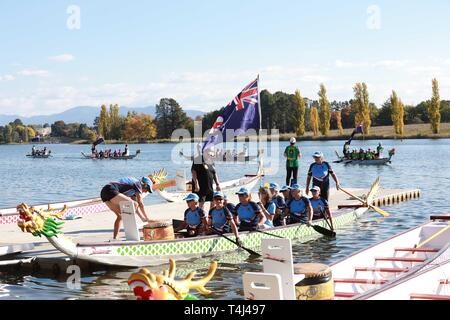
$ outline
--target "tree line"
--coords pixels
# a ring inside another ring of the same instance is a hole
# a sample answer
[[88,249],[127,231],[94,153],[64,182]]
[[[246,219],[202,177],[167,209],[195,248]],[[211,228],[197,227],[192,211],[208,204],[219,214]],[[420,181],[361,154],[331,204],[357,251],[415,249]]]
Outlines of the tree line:
[[[303,136],[308,131],[312,131],[314,136],[327,135],[330,130],[338,130],[343,135],[343,129],[354,128],[361,123],[363,124],[364,134],[369,134],[372,126],[393,126],[397,135],[404,135],[404,124],[412,124],[429,123],[432,133],[439,133],[439,123],[444,122],[450,122],[450,101],[441,101],[439,95],[439,87],[437,79],[432,79],[432,95],[430,100],[424,101],[415,106],[405,105],[394,89],[391,95],[380,108],[370,101],[368,86],[364,83],[356,83],[353,88],[354,97],[347,101],[329,101],[325,84],[320,84],[317,101],[303,97],[299,89],[293,94],[286,93],[280,91],[273,93],[263,89],[260,93],[262,128],[268,130],[277,129],[282,133],[295,133],[299,136]],[[223,110],[222,108],[205,114],[202,120],[203,128],[210,128]]]
[[4,126],[0,126],[0,143],[19,143],[28,142],[35,138],[36,134],[35,127],[29,126],[24,125],[20,119],[16,119],[16,120]]

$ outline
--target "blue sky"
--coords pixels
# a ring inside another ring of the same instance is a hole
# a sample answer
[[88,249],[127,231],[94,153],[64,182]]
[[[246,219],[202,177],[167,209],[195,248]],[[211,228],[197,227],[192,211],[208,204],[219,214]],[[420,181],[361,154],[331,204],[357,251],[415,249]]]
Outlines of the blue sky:
[[[431,80],[434,76],[440,81],[441,97],[450,99],[450,19],[450,1],[294,1],[281,0],[211,1],[198,0],[184,1],[86,1],[82,0],[62,1],[43,0],[37,1],[1,0],[0,5],[0,113],[26,115],[56,113],[74,106],[110,103],[136,107],[156,104],[161,97],[174,97],[185,108],[211,110],[228,103],[241,88],[260,74],[262,88],[292,92],[299,88],[304,96],[316,98],[320,83],[327,85],[329,100],[344,100],[352,98],[352,86],[357,82],[365,81],[369,87],[371,100],[380,105],[394,88],[405,103],[418,103],[431,95]],[[72,15],[66,11],[71,4],[80,8],[80,29],[68,29],[67,22]]]

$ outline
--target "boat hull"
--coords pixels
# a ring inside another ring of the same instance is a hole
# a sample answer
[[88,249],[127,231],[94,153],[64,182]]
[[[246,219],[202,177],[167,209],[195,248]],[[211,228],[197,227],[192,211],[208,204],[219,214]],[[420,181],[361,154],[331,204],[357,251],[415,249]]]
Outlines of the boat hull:
[[117,157],[99,158],[95,158],[90,155],[86,155],[85,153],[81,152],[82,156],[86,159],[99,160],[130,160],[135,158],[140,153],[137,153],[133,155]]
[[[179,239],[168,241],[101,243],[77,244],[77,254],[74,258],[108,265],[133,266],[156,265],[167,262],[170,257],[179,260],[189,259],[205,255],[236,250],[236,245],[222,237],[216,235],[199,237]],[[265,232],[293,240],[308,240],[319,235],[314,229],[305,225],[297,224],[264,230]],[[345,209],[339,210],[334,214],[333,219],[336,229],[355,220],[369,210],[366,208],[358,208],[356,209]],[[240,238],[246,248],[261,248],[261,240],[271,236],[258,232],[240,232]],[[323,220],[317,220],[313,223],[326,228],[328,224]],[[231,233],[228,237],[235,239]],[[60,247],[59,249],[64,252]]]

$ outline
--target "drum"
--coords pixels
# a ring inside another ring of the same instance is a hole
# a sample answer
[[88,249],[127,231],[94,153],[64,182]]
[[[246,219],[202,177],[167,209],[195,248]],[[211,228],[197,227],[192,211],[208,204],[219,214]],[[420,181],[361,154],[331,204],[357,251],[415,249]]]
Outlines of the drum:
[[145,241],[164,240],[171,240],[175,239],[174,231],[172,221],[159,221],[157,222],[153,222],[149,223],[143,227],[143,233]]
[[294,264],[294,273],[306,275],[304,279],[295,285],[296,295],[296,300],[330,300],[334,299],[334,284],[331,269],[327,265],[315,263]]

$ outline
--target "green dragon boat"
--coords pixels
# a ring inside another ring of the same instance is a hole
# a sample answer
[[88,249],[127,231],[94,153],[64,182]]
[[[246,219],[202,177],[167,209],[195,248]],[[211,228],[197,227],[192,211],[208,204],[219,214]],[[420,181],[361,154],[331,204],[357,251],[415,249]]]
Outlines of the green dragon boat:
[[[18,224],[21,229],[36,236],[45,236],[56,249],[76,260],[83,260],[99,264],[131,267],[157,265],[167,263],[168,259],[184,260],[205,255],[236,250],[238,246],[223,237],[217,235],[201,236],[193,238],[185,238],[172,240],[144,241],[135,242],[127,241],[76,243],[64,236],[62,229],[64,223],[57,220],[58,214],[46,215],[22,204],[18,208],[20,216]],[[259,232],[240,232],[240,239],[245,247],[259,250],[262,239],[270,237],[268,234],[300,241],[306,241],[319,235],[314,229],[303,224],[295,224],[263,230],[266,234]],[[356,220],[368,211],[369,207],[357,207],[340,209],[333,212],[333,220],[336,229]],[[371,202],[378,188],[377,181],[372,187],[367,196],[367,203]],[[314,220],[314,224],[326,228],[327,224],[324,219]],[[233,235],[229,233],[228,237],[235,240]]]

